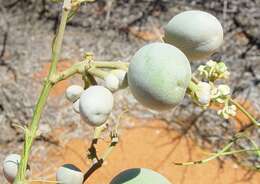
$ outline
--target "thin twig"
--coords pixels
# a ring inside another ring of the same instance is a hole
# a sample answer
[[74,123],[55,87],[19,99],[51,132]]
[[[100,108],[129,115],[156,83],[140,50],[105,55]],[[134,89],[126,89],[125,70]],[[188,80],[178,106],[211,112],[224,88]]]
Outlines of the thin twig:
[[222,154],[229,150],[233,145],[241,136],[241,134],[236,134],[233,139],[232,139],[219,151],[213,155],[205,159],[196,161],[186,162],[182,163],[174,162],[175,165],[187,166],[189,165],[202,164],[207,163],[207,162],[215,159],[221,156],[222,156]]

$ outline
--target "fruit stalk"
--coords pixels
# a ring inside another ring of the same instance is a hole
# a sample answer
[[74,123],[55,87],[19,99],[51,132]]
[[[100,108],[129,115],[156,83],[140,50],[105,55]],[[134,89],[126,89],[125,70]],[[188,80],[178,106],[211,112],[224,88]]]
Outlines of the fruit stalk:
[[107,62],[108,61],[95,61],[97,62],[93,62],[92,65],[98,68],[109,68],[122,69],[127,71],[128,69],[129,63],[124,62],[120,61],[113,61],[115,62],[111,61]]
[[[58,82],[66,79],[78,73],[79,74],[86,75],[87,71],[90,75],[91,73],[95,76],[99,76],[99,72],[95,72],[95,69],[101,68],[120,69],[127,70],[128,68],[128,63],[123,62],[119,61],[118,62],[102,61],[92,61],[90,64],[88,60],[84,60],[80,62],[73,65],[69,68],[63,71],[52,76],[50,80],[51,80],[52,83],[58,83]],[[90,70],[91,72],[89,72]]]
[[63,5],[63,9],[59,29],[57,35],[54,39],[53,43],[52,52],[51,67],[47,78],[44,82],[44,84],[39,98],[38,99],[33,115],[31,122],[28,128],[25,132],[25,139],[22,156],[21,161],[19,165],[18,171],[14,184],[21,184],[26,183],[26,171],[30,153],[32,145],[36,136],[36,132],[38,128],[40,118],[48,97],[50,91],[54,84],[50,80],[55,73],[61,50],[62,43],[64,35],[67,20],[70,10],[69,11],[71,1],[69,0],[65,0]]

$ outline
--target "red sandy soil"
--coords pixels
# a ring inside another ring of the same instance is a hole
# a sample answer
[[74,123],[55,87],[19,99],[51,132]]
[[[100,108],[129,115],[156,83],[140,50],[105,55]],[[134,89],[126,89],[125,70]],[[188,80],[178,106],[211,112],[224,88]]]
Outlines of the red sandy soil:
[[[206,151],[202,150],[191,141],[185,138],[180,139],[174,142],[174,137],[178,136],[177,132],[167,130],[166,123],[156,120],[145,121],[139,120],[132,120],[135,126],[130,129],[124,129],[119,133],[121,134],[119,143],[103,166],[103,167],[96,171],[85,183],[94,184],[108,184],[115,175],[124,169],[136,167],[145,167],[157,171],[166,177],[174,184],[236,184],[258,184],[260,180],[260,173],[255,174],[248,180],[244,179],[249,177],[247,171],[243,169],[230,160],[226,160],[222,168],[217,160],[212,161],[202,165],[196,165],[187,167],[179,166],[175,166],[172,162],[185,162],[185,161],[201,159],[207,157]],[[51,180],[55,179],[55,170],[61,165],[67,163],[72,163],[79,167],[82,171],[86,171],[90,164],[90,163],[87,159],[87,149],[90,143],[87,139],[84,138],[80,139],[72,139],[61,147],[55,146],[49,146],[47,158],[39,158],[35,155],[33,160],[37,162],[42,162],[45,169],[47,165],[50,166],[48,170],[41,169],[41,173],[33,174],[34,178],[36,177],[40,178],[49,174],[49,179]],[[102,140],[98,146],[98,151],[103,151],[108,144],[108,140]],[[56,135],[65,131],[64,129],[58,129],[54,131]],[[41,183],[45,182],[37,182]]]

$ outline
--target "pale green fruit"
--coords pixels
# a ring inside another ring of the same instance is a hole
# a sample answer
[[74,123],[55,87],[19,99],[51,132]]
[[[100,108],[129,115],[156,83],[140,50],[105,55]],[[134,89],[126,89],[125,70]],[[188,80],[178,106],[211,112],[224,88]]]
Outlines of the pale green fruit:
[[185,54],[190,61],[198,60],[206,58],[214,53],[221,45],[223,41],[223,29],[220,23],[217,18],[210,14],[206,12],[195,10],[190,11],[186,11],[176,15],[170,21],[165,27],[165,34],[164,41],[177,47]]
[[114,70],[110,71],[118,78],[119,82],[119,87],[120,89],[124,89],[124,88],[128,87],[127,74],[127,72],[123,70],[119,69]]
[[84,121],[90,125],[93,126],[99,126],[106,122],[109,116],[112,111],[113,105],[113,96],[111,92],[106,88],[102,86],[91,86],[85,90],[81,95],[79,101],[79,108],[80,114]]
[[74,102],[78,100],[81,94],[84,90],[81,86],[77,85],[73,85],[69,86],[66,90],[66,97],[70,102]]
[[59,168],[56,173],[56,179],[59,183],[66,184],[81,184],[83,183],[84,175],[77,167],[71,164],[65,164]]
[[133,57],[129,66],[128,75],[128,83],[131,91],[135,98],[143,105],[152,109],[159,110],[166,110],[172,108],[181,102],[183,99],[191,78],[191,71],[190,64],[188,60],[184,54],[177,48],[169,44],[163,43],[153,43],[145,46],[138,50]]
[[114,92],[119,89],[119,80],[113,73],[109,73],[105,78],[104,81],[105,79],[105,87],[109,89],[110,91]]
[[17,174],[18,170],[18,166],[20,162],[21,158],[21,156],[17,154],[9,154],[5,159],[3,163],[3,171],[4,175],[9,182],[12,183],[13,183],[14,180]]
[[132,168],[134,169],[129,169],[124,171],[120,173],[115,177],[113,179],[110,183],[111,184],[171,184],[165,177],[158,173],[152,170],[144,168]]

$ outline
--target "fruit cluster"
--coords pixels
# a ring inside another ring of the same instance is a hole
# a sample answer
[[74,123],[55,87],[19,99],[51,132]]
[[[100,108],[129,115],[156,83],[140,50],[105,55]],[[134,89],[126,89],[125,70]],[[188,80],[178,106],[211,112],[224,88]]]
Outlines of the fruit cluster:
[[[223,32],[220,22],[212,15],[202,11],[186,11],[175,16],[165,27],[164,43],[157,42],[146,45],[137,51],[130,62],[128,72],[120,69],[106,70],[89,70],[89,73],[104,80],[104,85],[100,85],[96,84],[83,87],[76,85],[72,85],[66,89],[66,98],[73,104],[73,108],[75,112],[79,113],[83,120],[91,126],[98,127],[105,123],[113,109],[114,101],[113,93],[128,86],[134,96],[140,103],[149,108],[157,110],[167,110],[172,108],[179,104],[183,99],[191,81],[191,73],[190,61],[198,60],[206,58],[216,51],[223,41]],[[84,175],[77,167],[70,164],[66,164],[58,169],[56,176],[57,181],[66,184],[79,184],[83,183]],[[11,154],[4,160],[4,174],[9,182],[13,182],[17,172],[20,156],[15,154]],[[162,183],[170,183],[161,176],[147,169],[140,169],[135,177],[127,183],[141,182],[143,183],[152,182],[156,179]],[[207,85],[202,82],[197,85],[202,90],[198,91],[199,101],[205,104],[208,102]],[[119,184],[124,183],[125,179],[138,170],[132,169],[119,174],[110,184]],[[203,74],[208,71],[205,67],[200,69]]]
[[[219,79],[226,79],[229,74],[227,68],[223,62],[218,63],[213,61],[199,67],[198,72],[201,80],[196,79],[192,74],[191,69],[190,62],[198,60],[206,59],[214,53],[220,46],[223,41],[223,30],[221,25],[217,18],[210,14],[202,11],[192,10],[183,12],[173,17],[168,24],[164,27],[165,33],[163,39],[165,43],[156,42],[144,46],[138,50],[132,58],[127,71],[119,67],[118,63],[114,64],[98,62],[94,63],[91,55],[87,54],[85,58],[88,62],[83,62],[75,68],[69,69],[57,77],[51,78],[50,85],[65,78],[77,73],[81,73],[86,86],[71,85],[66,91],[66,97],[73,105],[74,112],[79,113],[85,122],[96,130],[106,123],[113,109],[114,101],[113,93],[128,86],[134,97],[142,104],[147,107],[158,111],[172,109],[181,102],[187,92],[197,104],[203,107],[207,107],[212,102],[220,103],[226,105],[217,113],[226,118],[235,114],[236,109],[234,105],[229,105],[230,90],[228,86],[223,84],[215,87],[214,82]],[[137,183],[148,184],[152,183],[161,184],[171,184],[168,180],[159,174],[151,170],[143,168],[136,168],[124,171],[115,177],[110,184],[132,184]],[[69,184],[82,184],[86,178],[82,172],[75,166],[71,164],[65,164],[58,169],[56,175],[56,179],[58,183]],[[20,155],[14,154],[10,154],[5,159],[3,165],[4,175],[9,182],[13,183],[17,174],[19,164],[22,164]],[[93,1],[91,0],[75,0],[71,1],[67,0],[64,3],[64,8],[63,15],[68,18],[70,7],[73,12],[82,2]],[[60,43],[55,40],[53,48],[59,50]],[[103,85],[96,83],[95,77],[102,79],[104,83]],[[64,33],[65,26],[60,30],[58,34]],[[25,149],[29,154],[28,145]],[[66,18],[61,20],[66,22]],[[102,66],[101,69],[96,66]],[[27,128],[26,131],[31,133]],[[33,125],[37,124],[37,120]],[[57,58],[53,60],[56,62]]]

